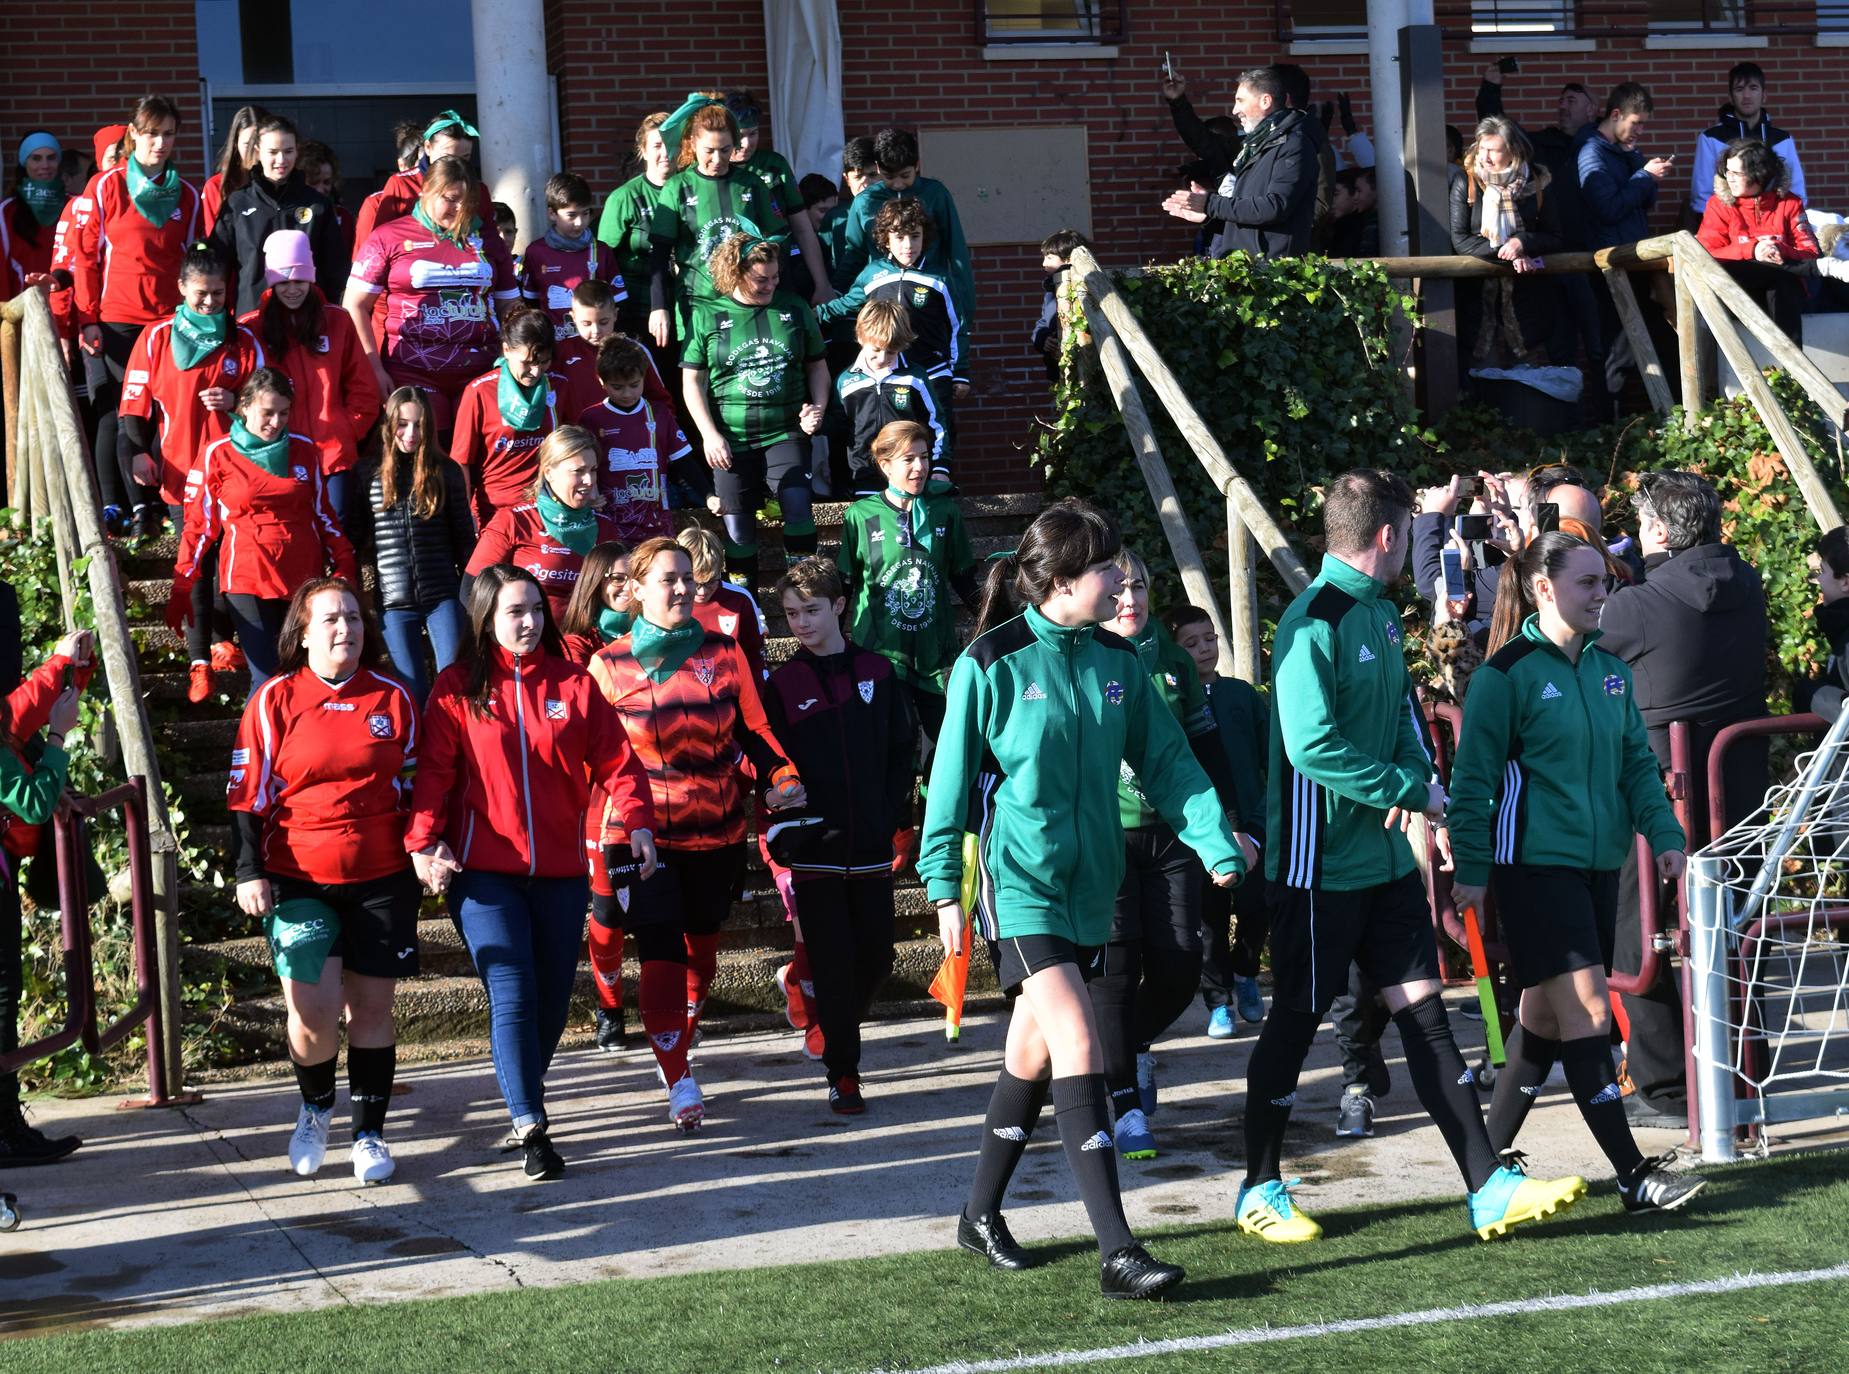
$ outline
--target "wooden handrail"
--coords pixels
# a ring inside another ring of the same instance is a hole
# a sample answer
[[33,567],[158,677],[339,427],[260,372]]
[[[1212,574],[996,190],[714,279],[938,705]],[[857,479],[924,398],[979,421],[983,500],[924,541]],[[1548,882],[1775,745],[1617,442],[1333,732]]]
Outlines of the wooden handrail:
[[[1668,270],[1680,235],[1670,234],[1592,251],[1572,251],[1543,255],[1540,273],[1544,275],[1586,274],[1615,268],[1629,270]],[[1330,259],[1333,264],[1368,263],[1379,264],[1390,278],[1457,278],[1517,276],[1508,263],[1464,255],[1435,255],[1430,256]]]

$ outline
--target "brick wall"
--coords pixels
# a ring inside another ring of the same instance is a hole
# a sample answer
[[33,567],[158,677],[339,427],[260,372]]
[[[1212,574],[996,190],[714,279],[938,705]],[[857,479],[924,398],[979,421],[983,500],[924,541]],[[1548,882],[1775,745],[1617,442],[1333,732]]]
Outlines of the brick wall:
[[153,92],[173,100],[183,113],[178,164],[184,176],[196,181],[205,175],[194,3],[189,0],[146,0],[131,7],[92,0],[68,0],[11,25],[0,87],[0,145],[5,146],[6,180],[12,182],[11,156],[23,134],[42,128],[87,154],[96,128],[125,121],[139,97]]

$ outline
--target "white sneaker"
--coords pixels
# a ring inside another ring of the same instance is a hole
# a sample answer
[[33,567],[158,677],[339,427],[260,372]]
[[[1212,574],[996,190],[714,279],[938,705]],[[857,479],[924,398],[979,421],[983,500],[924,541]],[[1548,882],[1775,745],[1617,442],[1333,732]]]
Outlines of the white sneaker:
[[332,1109],[316,1109],[303,1103],[289,1147],[290,1165],[294,1173],[302,1177],[309,1177],[315,1174],[323,1164],[327,1148]]
[[668,1093],[670,1121],[683,1133],[692,1133],[700,1128],[704,1114],[703,1094],[690,1073],[669,1088]]
[[355,1139],[351,1148],[350,1159],[355,1179],[362,1184],[378,1184],[389,1180],[395,1172],[395,1163],[385,1142],[379,1135],[368,1133]]

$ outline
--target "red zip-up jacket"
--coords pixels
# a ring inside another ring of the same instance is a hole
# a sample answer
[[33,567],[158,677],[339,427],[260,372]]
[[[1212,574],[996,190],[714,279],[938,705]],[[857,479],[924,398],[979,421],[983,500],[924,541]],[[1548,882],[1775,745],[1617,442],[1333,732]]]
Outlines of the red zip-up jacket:
[[78,329],[75,311],[74,268],[73,252],[77,237],[77,225],[81,217],[93,209],[93,202],[84,195],[67,198],[54,230],[51,266],[54,282],[49,305],[61,338],[75,340]]
[[341,683],[329,683],[305,666],[290,674],[272,677],[249,699],[240,721],[227,780],[227,809],[253,817],[256,843],[239,846],[237,879],[285,877],[325,884],[351,884],[385,876],[409,865],[403,839],[408,820],[410,781],[416,770],[420,715],[410,693],[396,678],[363,666]]
[[[744,766],[766,786],[797,774],[764,714],[755,674],[735,640],[708,630],[701,645],[663,683],[652,683],[633,654],[631,636],[626,634],[611,642],[592,659],[589,672],[622,721],[649,777],[659,828],[653,833],[658,846],[687,851],[713,850],[742,842],[746,831],[748,778]],[[604,814],[602,842],[623,842],[621,815]],[[587,844],[596,840],[595,830],[586,832]]]
[[415,169],[408,172],[394,173],[380,190],[363,199],[356,219],[354,239],[356,244],[364,244],[377,228],[410,214],[422,191],[424,173]]
[[[284,353],[272,355],[268,365],[284,372],[295,386],[290,422],[314,441],[321,452],[321,469],[325,476],[349,470],[358,463],[358,446],[378,422],[383,401],[350,317],[338,306],[327,303],[318,286],[310,287],[311,294],[322,302],[322,329],[314,345],[305,347],[293,341]],[[270,294],[266,291],[258,308],[242,316],[238,322],[254,335],[259,333],[258,321]]]
[[18,294],[25,289],[25,276],[50,272],[56,237],[56,225],[35,225],[36,237],[29,243],[19,231],[19,223],[31,217],[31,211],[20,196],[12,196],[0,201],[0,300]]
[[1772,238],[1786,262],[1814,259],[1819,255],[1819,246],[1805,214],[1804,201],[1784,191],[1767,191],[1756,197],[1735,200],[1726,193],[1724,179],[1717,176],[1715,193],[1710,197],[1696,237],[1715,259],[1723,260],[1752,260],[1759,238]]
[[306,436],[290,433],[290,472],[275,477],[240,454],[229,437],[210,443],[187,478],[184,505],[184,527],[176,561],[175,582],[192,585],[207,550],[223,535],[218,566],[222,591],[278,599],[290,597],[299,585],[329,569],[358,588],[360,582],[355,554],[329,506],[317,448]]
[[454,664],[436,678],[425,713],[425,732],[405,848],[415,854],[443,840],[466,869],[544,877],[585,876],[585,818],[595,792],[627,831],[655,828],[648,779],[619,718],[584,669],[543,649],[518,657],[495,645],[488,649],[491,705],[486,717],[477,715],[468,697],[471,663]]
[[485,529],[496,511],[530,501],[538,474],[537,450],[542,440],[562,422],[561,392],[566,378],[556,373],[547,373],[547,404],[536,429],[518,432],[505,425],[499,410],[497,392],[501,369],[497,368],[467,383],[457,407],[450,454],[469,476],[472,504],[479,528]]
[[[50,710],[63,689],[62,674],[71,661],[64,655],[55,654],[26,677],[6,696],[7,726],[12,738],[22,742],[29,740],[46,726]],[[43,826],[30,824],[11,812],[0,807],[0,843],[8,855],[27,857],[37,853]],[[90,664],[80,668],[72,667],[73,683],[80,691],[86,688],[94,673],[98,660],[94,653]],[[15,747],[14,754],[27,772],[34,771],[22,752]]]
[[[581,569],[584,557],[560,542],[547,530],[535,504],[531,502],[498,510],[482,529],[465,571],[471,578],[498,562],[523,567],[538,579],[556,622],[562,622]],[[597,515],[599,543],[620,540],[623,532],[611,517],[600,511]]]
[[218,387],[236,393],[252,373],[268,361],[253,332],[243,327],[232,329],[224,345],[191,369],[180,368],[172,352],[172,323],[169,319],[143,329],[132,349],[125,369],[119,413],[124,416],[158,420],[160,440],[160,487],[163,501],[170,505],[182,504],[186,478],[210,443],[228,437],[232,413],[208,411],[198,398],[201,391]]
[[107,322],[148,326],[170,315],[179,302],[178,271],[187,245],[201,237],[200,195],[195,187],[182,179],[179,198],[168,220],[157,227],[137,212],[127,191],[125,162],[95,176],[82,196],[93,204],[80,208],[73,222],[77,238],[72,250],[76,318],[81,326]]

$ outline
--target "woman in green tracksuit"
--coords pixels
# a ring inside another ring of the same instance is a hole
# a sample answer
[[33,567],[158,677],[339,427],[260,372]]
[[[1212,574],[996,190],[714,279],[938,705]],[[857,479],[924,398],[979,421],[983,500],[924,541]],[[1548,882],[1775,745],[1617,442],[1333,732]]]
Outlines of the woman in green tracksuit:
[[1504,567],[1490,632],[1490,656],[1472,677],[1451,784],[1450,823],[1456,905],[1480,909],[1491,891],[1513,978],[1524,990],[1506,1067],[1497,1077],[1487,1128],[1493,1149],[1507,1151],[1557,1058],[1588,1128],[1617,1172],[1622,1203],[1631,1212],[1672,1211],[1696,1195],[1703,1180],[1667,1168],[1674,1155],[1646,1159],[1633,1140],[1611,1062],[1608,975],[1613,958],[1618,871],[1638,832],[1651,843],[1661,879],[1681,880],[1685,837],[1665,797],[1625,663],[1595,645],[1609,585],[1605,554],[1574,536],[1554,531],[1538,537]]
[[[966,937],[961,906],[964,831],[977,832],[977,919],[999,949],[997,975],[1004,989],[1018,992],[1008,1030],[1004,1067],[989,1105],[969,1201],[959,1220],[958,1242],[1003,1269],[1027,1268],[1031,1259],[1013,1240],[999,1211],[1002,1194],[1050,1092],[1063,1147],[1100,1246],[1105,1297],[1151,1298],[1182,1280],[1182,1269],[1158,1262],[1133,1240],[1122,1211],[1097,1031],[1084,983],[1101,969],[1126,853],[1116,794],[1120,763],[1127,762],[1144,782],[1150,802],[1224,887],[1237,883],[1247,863],[1175,717],[1155,692],[1133,646],[1097,627],[1113,615],[1123,576],[1113,561],[1121,542],[1111,517],[1081,501],[1065,500],[1046,508],[1029,528],[1017,552],[990,567],[975,639],[953,666],[931,778],[918,868],[939,914],[945,950],[958,954]],[[1027,610],[1002,622],[1010,585]]]

